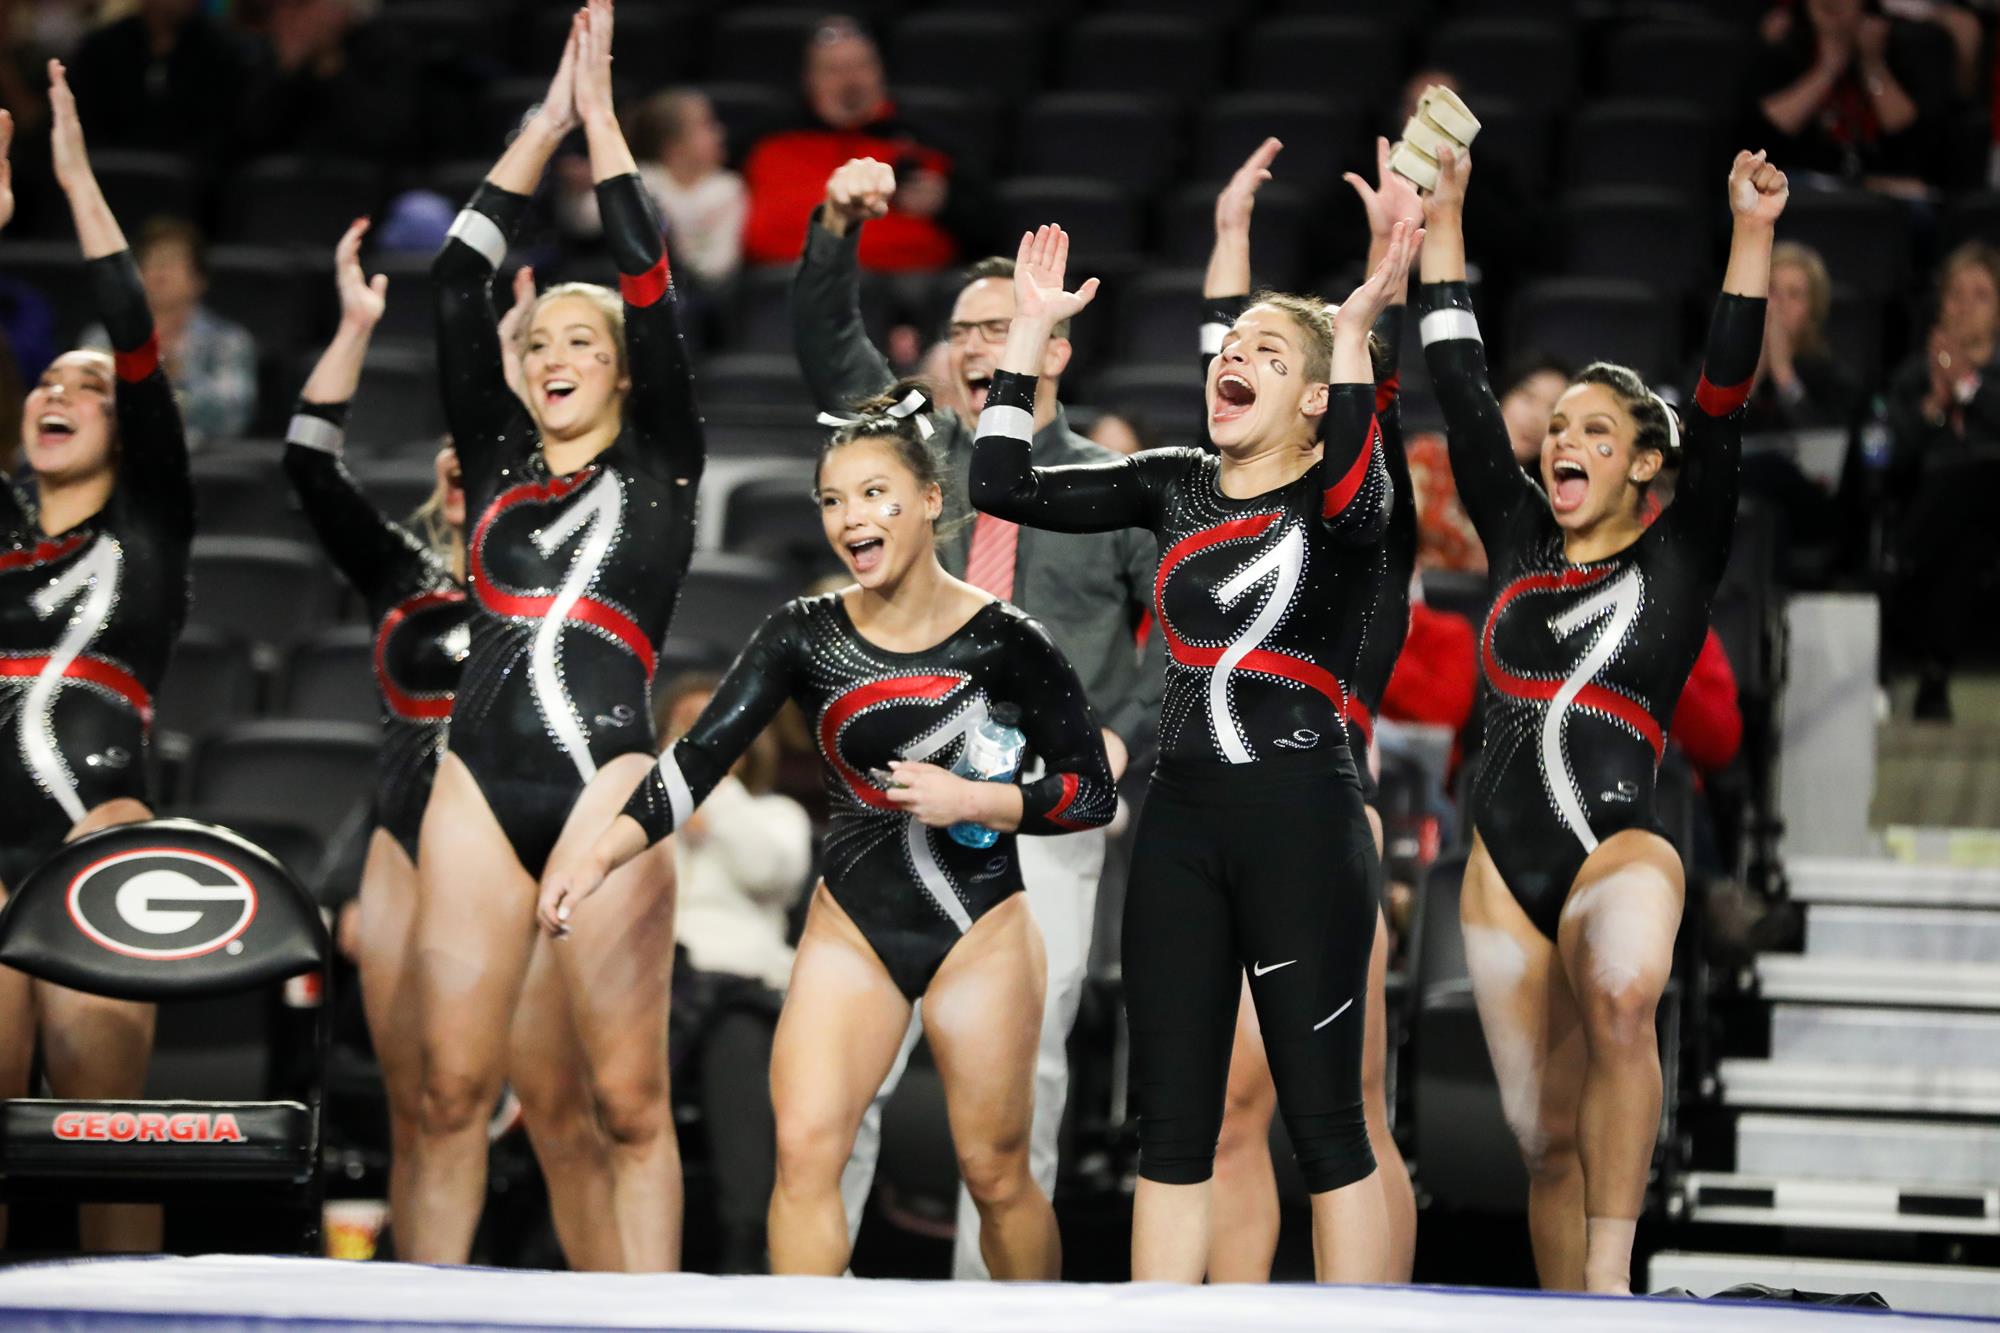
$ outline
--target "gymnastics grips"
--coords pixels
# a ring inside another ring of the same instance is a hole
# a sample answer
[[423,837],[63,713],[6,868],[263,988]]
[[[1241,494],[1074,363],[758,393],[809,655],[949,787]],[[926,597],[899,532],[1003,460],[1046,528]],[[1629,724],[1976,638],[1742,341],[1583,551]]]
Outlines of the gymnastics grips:
[[1481,127],[1480,122],[1458,95],[1442,85],[1432,84],[1420,96],[1415,112],[1405,125],[1402,137],[1392,148],[1389,167],[1421,189],[1433,190],[1437,183],[1439,149],[1448,146],[1461,153],[1470,145]]

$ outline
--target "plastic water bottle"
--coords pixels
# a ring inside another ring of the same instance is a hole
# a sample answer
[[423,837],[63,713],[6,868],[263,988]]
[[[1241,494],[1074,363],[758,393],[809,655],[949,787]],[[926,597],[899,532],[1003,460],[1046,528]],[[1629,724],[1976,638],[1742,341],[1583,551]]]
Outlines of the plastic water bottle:
[[[1026,747],[1026,738],[1019,728],[1020,710],[1015,705],[1002,703],[994,706],[989,715],[967,734],[966,743],[952,771],[957,775],[975,781],[1012,782],[1018,772]],[[980,849],[992,847],[1000,835],[990,828],[967,820],[949,826],[947,832],[953,840],[966,847]]]

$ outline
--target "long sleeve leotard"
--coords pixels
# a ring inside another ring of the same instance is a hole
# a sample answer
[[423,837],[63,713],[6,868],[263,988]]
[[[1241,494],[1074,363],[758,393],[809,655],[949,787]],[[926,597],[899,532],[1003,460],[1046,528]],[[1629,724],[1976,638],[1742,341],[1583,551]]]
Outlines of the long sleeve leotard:
[[419,825],[445,741],[445,731],[470,639],[470,606],[463,589],[439,555],[410,531],[381,512],[363,492],[340,456],[348,404],[300,402],[288,427],[284,467],[314,532],[338,569],[366,603],[374,632],[373,670],[382,707],[383,743],[377,755],[374,818],[415,858]]
[[839,593],[795,600],[769,617],[729,671],[693,728],[667,751],[624,809],[657,841],[685,821],[787,700],[804,710],[821,755],[831,820],[824,847],[826,887],[862,931],[906,996],[919,997],[956,940],[983,914],[1022,886],[1011,835],[984,850],[969,848],[910,817],[885,794],[887,765],[894,759],[918,760],[950,767],[969,732],[1000,702],[1017,705],[1031,754],[1040,760],[1045,776],[1022,783],[1021,834],[1056,834],[1103,826],[1117,803],[1097,722],[1074,670],[1039,624],[1006,603],[990,602],[945,641],[920,652],[894,652],[877,646],[858,633]]
[[549,472],[530,412],[506,385],[491,293],[492,278],[528,200],[486,182],[461,214],[434,266],[444,398],[468,493],[468,587],[476,601],[471,648],[451,718],[451,750],[466,763],[526,869],[539,875],[575,796],[603,763],[619,754],[653,751],[648,687],[692,553],[696,494],[704,462],[703,432],[657,220],[636,173],[599,183],[600,212],[621,277],[630,386],[620,436],[588,465],[564,476]]
[[183,424],[161,365],[153,324],[130,252],[120,252],[85,264],[113,346],[118,454],[116,484],[101,510],[63,533],[45,534],[35,500],[12,484],[0,483],[0,751],[0,882],[17,882],[93,808],[116,797],[146,800],[146,748],[157,690],[190,605],[189,553],[194,531],[194,503]]
[[1642,536],[1614,556],[1585,564],[1571,563],[1545,494],[1517,467],[1488,375],[1465,283],[1424,284],[1421,334],[1447,424],[1453,474],[1490,559],[1492,599],[1478,643],[1483,685],[1485,746],[1471,793],[1475,824],[1504,879],[1539,928],[1553,939],[1562,905],[1586,856],[1613,833],[1633,827],[1662,831],[1653,807],[1655,774],[1676,702],[1704,641],[1711,601],[1728,559],[1737,503],[1742,412],[1761,345],[1764,301],[1724,294],[1715,308],[1703,371],[1684,430],[1684,461],[1673,502]]

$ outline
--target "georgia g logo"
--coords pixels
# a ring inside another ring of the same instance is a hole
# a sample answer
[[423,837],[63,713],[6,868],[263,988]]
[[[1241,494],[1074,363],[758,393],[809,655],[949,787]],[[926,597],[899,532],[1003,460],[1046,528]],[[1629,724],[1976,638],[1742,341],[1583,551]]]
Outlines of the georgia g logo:
[[103,948],[124,956],[153,961],[189,960],[223,948],[242,935],[257,913],[257,892],[242,872],[219,858],[179,848],[155,847],[115,853],[86,866],[71,882],[67,896],[68,913],[79,931]]

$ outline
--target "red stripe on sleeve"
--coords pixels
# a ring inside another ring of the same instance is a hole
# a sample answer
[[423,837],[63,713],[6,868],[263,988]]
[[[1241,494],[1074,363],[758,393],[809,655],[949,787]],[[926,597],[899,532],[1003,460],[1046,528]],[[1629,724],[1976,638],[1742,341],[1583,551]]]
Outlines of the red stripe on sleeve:
[[1063,795],[1057,803],[1044,817],[1046,821],[1059,827],[1072,830],[1080,830],[1087,826],[1062,817],[1072,806],[1079,792],[1080,784],[1078,776],[1072,773],[1062,773],[1060,777],[1063,787]]
[[1375,411],[1379,414],[1398,398],[1400,391],[1400,371],[1390,375],[1375,386]]
[[619,281],[621,296],[628,305],[641,308],[652,306],[664,296],[670,285],[670,271],[667,258],[664,252],[658,262],[643,274],[635,275],[621,274]]
[[1379,420],[1371,415],[1366,444],[1344,476],[1323,494],[1322,518],[1332,518],[1340,514],[1353,499],[1365,480],[1380,440]]
[[1751,391],[1754,377],[1732,386],[1724,387],[1717,386],[1710,382],[1704,373],[1699,381],[1695,394],[1695,401],[1702,411],[1713,417],[1725,417],[1744,405]]
[[159,365],[159,347],[156,332],[141,347],[128,351],[118,351],[114,353],[114,366],[118,378],[126,382],[136,383],[149,377]]

